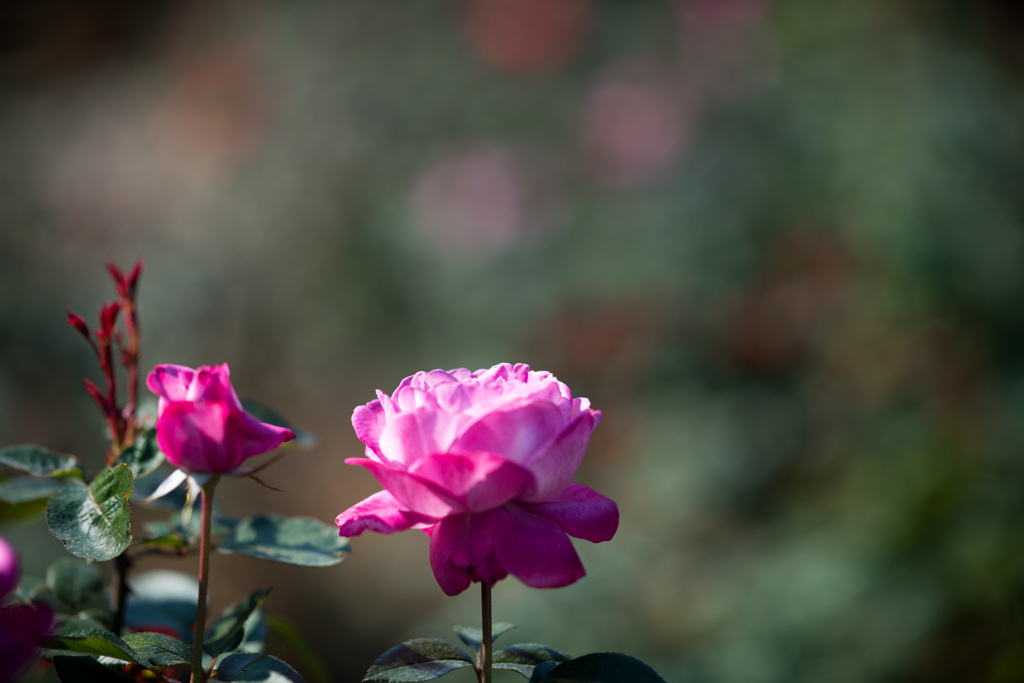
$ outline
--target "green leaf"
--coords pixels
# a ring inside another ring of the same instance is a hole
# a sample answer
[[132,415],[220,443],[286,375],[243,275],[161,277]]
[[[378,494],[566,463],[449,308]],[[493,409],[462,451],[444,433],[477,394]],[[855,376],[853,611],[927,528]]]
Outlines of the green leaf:
[[114,465],[124,464],[128,466],[135,478],[141,478],[156,471],[165,460],[165,457],[157,445],[155,428],[148,428],[137,437],[132,445],[124,449],[119,455]]
[[217,546],[220,551],[228,553],[239,553],[284,563],[302,566],[329,566],[341,562],[351,549],[347,541],[338,535],[336,527],[311,518],[303,517],[287,518],[273,513],[241,519],[236,525],[232,536],[221,541]]
[[591,653],[560,664],[551,670],[540,680],[546,683],[565,683],[586,681],[588,683],[619,683],[626,681],[633,683],[666,683],[651,667],[639,660],[621,653]]
[[52,495],[47,508],[47,519],[51,533],[65,544],[66,549],[74,555],[88,559],[107,560],[118,556],[131,542],[129,497],[133,487],[133,478],[127,466],[122,464],[115,468],[103,470],[88,487],[81,482],[73,480]]
[[540,664],[546,662],[562,663],[572,659],[568,654],[542,644],[526,643],[511,646],[495,652],[492,659],[494,668],[499,669],[514,670],[528,678],[532,677],[535,667]]
[[17,504],[0,501],[0,523],[18,521],[29,519],[38,516],[46,511],[48,502],[47,497],[35,500]]
[[390,649],[373,663],[363,680],[365,682],[375,681],[391,683],[432,680],[459,668],[473,667],[473,661],[465,652],[453,644],[439,639],[414,639],[402,643]]
[[133,683],[134,679],[114,669],[106,667],[90,657],[64,656],[55,656],[53,661],[59,680],[63,683]]
[[67,558],[53,563],[48,569],[46,575],[46,585],[53,594],[73,611],[78,612],[103,589],[103,580],[99,571],[94,567],[78,560]]
[[9,446],[0,450],[0,463],[22,472],[38,477],[65,476],[73,476],[80,479],[83,475],[78,460],[73,456],[58,454],[33,444]]
[[204,646],[204,650],[214,658],[224,652],[233,650],[241,644],[245,634],[245,624],[251,614],[260,607],[270,592],[270,588],[258,590],[227,608],[221,616],[206,632]]
[[182,640],[191,639],[197,615],[198,581],[192,576],[168,570],[156,570],[129,575],[130,590],[126,603],[125,623],[133,629],[172,631]]
[[[476,650],[480,650],[483,640],[483,635],[481,629],[456,625],[452,629],[466,645]],[[516,627],[514,624],[503,622],[496,622],[492,624],[492,635],[491,639],[492,643],[503,634]]]
[[48,498],[54,491],[62,486],[65,482],[59,478],[40,478],[28,476],[24,477],[14,477],[0,482],[0,500],[12,504],[18,504]]
[[256,653],[237,653],[228,656],[219,664],[215,680],[228,681],[265,681],[269,683],[305,683],[304,679],[293,668],[283,661],[275,657]]
[[46,585],[44,580],[37,577],[23,576],[14,593],[14,602],[28,602],[35,599],[47,590]]
[[134,651],[156,666],[169,666],[181,664],[192,664],[192,649],[181,641],[166,634],[149,632],[141,632],[127,635],[123,639]]
[[148,668],[150,663],[138,654],[123,640],[112,633],[99,629],[87,629],[64,635],[55,635],[48,639],[45,645],[47,649],[103,656],[127,662],[141,665]]
[[286,649],[290,654],[290,658],[306,675],[314,683],[330,683],[333,679],[329,670],[325,664],[309,645],[300,631],[291,621],[276,615],[267,615],[267,622],[269,631]]

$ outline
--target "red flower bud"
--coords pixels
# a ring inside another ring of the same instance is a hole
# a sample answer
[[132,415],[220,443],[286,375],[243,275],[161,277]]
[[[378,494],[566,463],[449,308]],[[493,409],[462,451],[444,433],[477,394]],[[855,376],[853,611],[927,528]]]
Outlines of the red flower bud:
[[127,278],[127,283],[128,299],[134,301],[134,299],[138,278],[144,265],[144,261],[140,258],[136,263],[131,272]]
[[119,301],[104,303],[100,313],[101,331],[108,339],[113,338],[114,329],[116,324],[117,318],[124,305]]
[[117,266],[113,259],[107,262],[107,268],[114,282],[118,295],[124,298],[128,298],[127,290],[128,286],[127,279],[122,271]]
[[87,391],[105,415],[110,416],[112,412],[112,407],[109,401],[103,395],[97,386],[90,379],[84,379],[83,382]]
[[73,312],[69,307],[67,310],[67,322],[88,340],[90,339],[90,329],[82,318]]

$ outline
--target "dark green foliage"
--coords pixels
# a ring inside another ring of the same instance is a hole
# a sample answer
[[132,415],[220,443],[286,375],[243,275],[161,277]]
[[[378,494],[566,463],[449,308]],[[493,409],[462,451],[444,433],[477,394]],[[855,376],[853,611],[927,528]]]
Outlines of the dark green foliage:
[[57,676],[62,683],[132,683],[134,679],[116,670],[106,667],[90,657],[62,656],[56,656],[53,660]]
[[154,666],[169,666],[181,664],[190,664],[192,660],[192,649],[181,641],[165,634],[148,632],[140,632],[127,635],[123,639],[139,656],[144,658]]
[[504,669],[516,671],[528,679],[532,676],[536,667],[541,664],[547,662],[561,663],[573,659],[565,653],[545,645],[530,643],[524,643],[511,646],[494,652],[492,660],[494,669]]
[[123,464],[114,468],[102,470],[88,487],[80,481],[72,480],[52,495],[47,508],[47,520],[52,534],[64,543],[67,550],[73,554],[87,559],[108,560],[123,552],[131,542],[129,498],[133,488],[133,478],[128,466]]
[[215,680],[228,681],[272,681],[280,683],[283,679],[295,683],[305,683],[304,679],[289,665],[276,657],[254,653],[236,653],[224,658],[218,667]]
[[61,478],[25,476],[26,477],[13,477],[0,482],[0,500],[15,505],[47,498],[57,489],[65,483]]
[[38,477],[69,476],[82,477],[82,471],[77,459],[73,456],[58,454],[36,445],[30,444],[9,446],[0,450],[0,463],[22,472]]
[[592,653],[559,664],[535,680],[547,683],[566,683],[575,682],[598,683],[666,683],[650,666],[637,659],[621,653]]
[[271,589],[259,589],[243,599],[228,607],[216,622],[207,629],[204,642],[204,650],[214,658],[224,652],[233,650],[241,644],[245,635],[245,626],[247,619],[262,605]]
[[268,514],[241,519],[236,525],[232,536],[221,541],[217,548],[223,552],[247,554],[256,557],[294,565],[313,567],[329,566],[341,562],[351,549],[347,540],[338,536],[336,527],[311,518],[301,517],[286,518],[280,515]]
[[103,589],[103,579],[99,571],[93,566],[76,559],[66,558],[56,562],[49,567],[46,574],[46,586],[59,600],[75,612],[79,611]]
[[132,445],[122,451],[115,462],[115,465],[124,464],[128,466],[135,478],[144,477],[156,471],[165,460],[164,454],[159,450],[156,439],[156,431],[153,427],[145,430],[137,437]]
[[[481,646],[483,637],[481,629],[457,625],[452,628],[464,643],[475,650],[479,650]],[[514,624],[503,622],[496,622],[492,624],[492,642],[511,629],[515,628]]]
[[390,649],[373,663],[363,680],[364,682],[375,681],[390,683],[399,683],[432,680],[459,668],[473,667],[472,659],[463,651],[453,644],[443,640],[422,638],[406,641]]
[[63,651],[108,657],[122,661],[141,665],[148,668],[150,664],[148,660],[135,651],[131,646],[119,637],[109,632],[99,629],[86,629],[73,632],[55,635],[48,640],[45,647],[50,650]]

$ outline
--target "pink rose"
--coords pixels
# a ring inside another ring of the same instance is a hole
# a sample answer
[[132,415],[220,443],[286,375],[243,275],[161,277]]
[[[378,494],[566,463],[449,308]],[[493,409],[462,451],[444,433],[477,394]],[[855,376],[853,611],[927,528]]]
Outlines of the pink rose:
[[352,420],[357,435],[366,446],[366,458],[346,459],[347,463],[366,467],[386,488],[340,514],[336,521],[342,536],[356,536],[367,530],[389,534],[410,528],[422,528],[430,537],[430,562],[438,583],[447,595],[456,595],[478,580],[492,585],[510,573],[532,587],[561,587],[575,582],[586,573],[567,534],[594,542],[611,540],[618,526],[617,504],[586,486],[571,483],[601,414],[584,398],[573,398],[568,387],[548,372],[532,372],[527,365],[502,364],[473,373],[466,369],[422,372],[404,379],[391,397],[378,390],[378,399],[355,409]]
[[262,422],[244,410],[230,382],[228,364],[217,366],[203,366],[196,369],[175,365],[158,365],[148,376],[147,385],[158,397],[157,442],[169,461],[180,469],[191,473],[222,474],[234,471],[248,458],[270,451],[296,436],[291,430]]
[[[52,611],[47,605],[12,605],[0,608],[0,683],[6,683],[16,680],[36,658],[38,648],[42,647],[53,626],[54,616]],[[14,549],[0,536],[0,603],[17,585],[19,578],[19,568],[17,556]]]

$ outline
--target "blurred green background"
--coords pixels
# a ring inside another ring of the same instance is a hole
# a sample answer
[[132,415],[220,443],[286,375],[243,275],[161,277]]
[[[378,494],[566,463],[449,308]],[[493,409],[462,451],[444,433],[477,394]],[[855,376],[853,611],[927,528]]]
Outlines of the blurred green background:
[[[307,514],[327,521],[379,487],[369,475],[342,462],[363,452],[348,423],[352,408],[418,370],[524,362],[551,371],[606,413],[577,478],[619,501],[623,521],[609,544],[578,543],[589,577],[560,591],[534,591],[509,578],[495,590],[495,618],[520,624],[502,640],[543,642],[570,652],[623,651],[650,662],[668,681],[720,683],[1024,681],[1024,230],[1024,10],[1010,0],[568,0],[148,2],[47,0],[3,6],[0,19],[0,444],[35,442],[102,463],[103,426],[80,381],[99,377],[87,346],[63,321],[67,304],[89,319],[112,291],[102,263],[147,261],[140,285],[143,365],[229,363],[238,393],[268,403],[320,440],[264,474],[278,494],[241,479],[221,486],[227,512]],[[296,620],[338,681],[357,681],[379,652],[412,636],[448,637],[451,623],[478,623],[477,591],[446,599],[431,576],[423,534],[355,538],[351,558],[329,569],[300,569],[238,557],[213,557],[213,611],[261,585],[274,585],[267,608]],[[26,573],[38,575],[64,552],[39,518],[0,525],[23,552]],[[142,563],[194,573],[195,558]]]

